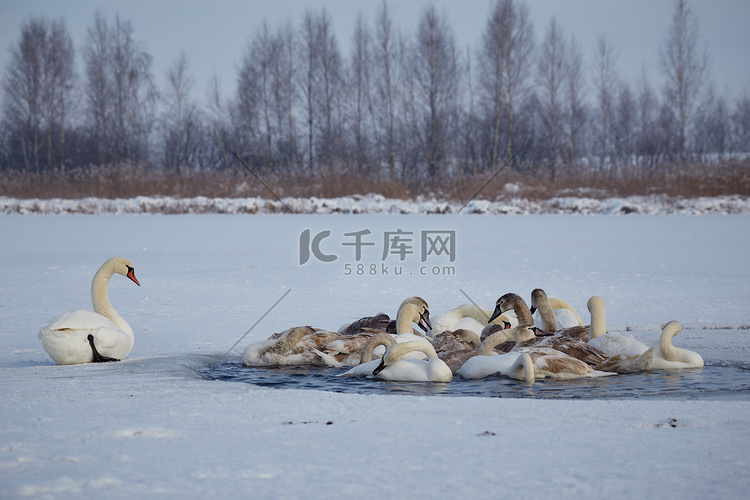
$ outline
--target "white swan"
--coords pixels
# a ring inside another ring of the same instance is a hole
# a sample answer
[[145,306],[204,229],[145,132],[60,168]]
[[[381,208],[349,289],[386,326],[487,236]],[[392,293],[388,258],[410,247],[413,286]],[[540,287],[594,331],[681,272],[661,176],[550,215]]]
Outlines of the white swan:
[[673,369],[700,368],[704,366],[704,360],[698,353],[686,349],[674,347],[672,343],[672,338],[681,332],[682,326],[679,322],[673,320],[666,324],[662,331],[658,346],[655,351],[653,360],[652,369]]
[[[452,372],[445,362],[439,359],[433,347],[428,343],[416,341],[416,342],[397,343],[387,348],[384,355],[379,364],[373,371],[373,375],[380,379],[393,381],[434,382],[448,382],[452,380]],[[422,352],[428,357],[424,360],[403,359],[404,354],[415,350]]]
[[491,322],[489,319],[493,311],[479,307],[473,304],[464,304],[439,314],[433,320],[433,326],[427,334],[433,338],[445,331],[452,331],[462,329],[470,330],[480,336],[484,327],[489,323],[500,325],[510,328],[518,325],[518,319],[514,315],[508,314],[497,315]]
[[131,263],[124,258],[116,257],[106,261],[95,274],[91,287],[91,296],[94,311],[76,310],[53,317],[41,328],[38,336],[44,349],[55,362],[62,365],[92,362],[117,361],[125,358],[132,350],[134,343],[134,334],[127,322],[115,311],[108,297],[108,281],[116,273],[127,277],[140,286]]
[[531,294],[531,304],[530,311],[534,317],[536,326],[544,330],[552,332],[567,328],[578,326],[583,326],[581,318],[572,306],[566,301],[562,299],[554,297],[548,297],[545,291],[540,288],[535,288]]
[[600,350],[610,357],[621,355],[625,357],[639,356],[647,351],[649,347],[639,341],[632,335],[612,332],[607,334],[606,330],[606,326],[604,302],[602,298],[598,296],[593,296],[587,301],[587,306],[591,314],[591,324],[588,344]]
[[503,330],[488,337],[480,346],[476,355],[466,360],[455,373],[466,379],[480,379],[498,373],[508,377],[529,382],[534,382],[535,376],[532,360],[528,353],[514,352],[503,354],[498,354],[492,350],[501,343],[514,339],[513,331],[509,330]]

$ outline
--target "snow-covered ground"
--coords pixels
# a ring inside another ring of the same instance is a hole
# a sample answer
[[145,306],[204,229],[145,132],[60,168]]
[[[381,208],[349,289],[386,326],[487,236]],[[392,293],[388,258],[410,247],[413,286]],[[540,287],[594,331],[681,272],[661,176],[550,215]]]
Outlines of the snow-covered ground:
[[317,214],[443,214],[451,213],[478,214],[678,214],[686,215],[705,214],[750,214],[750,198],[737,195],[713,197],[684,198],[655,195],[618,198],[557,197],[543,200],[532,200],[516,194],[517,185],[507,184],[504,191],[507,201],[472,200],[465,203],[449,202],[420,197],[415,200],[389,199],[377,194],[361,195],[333,198],[285,198],[280,201],[266,198],[211,198],[203,197],[185,198],[140,196],[126,199],[85,198],[81,199],[20,199],[0,197],[0,214],[147,214],[152,213],[187,214],[263,214],[276,213]]
[[[527,296],[535,286],[568,300],[586,317],[585,301],[594,293],[605,298],[609,331],[627,330],[646,341],[656,341],[662,324],[676,318],[685,326],[674,344],[700,352],[708,364],[750,364],[750,218],[746,215],[572,215],[476,216],[462,215],[0,215],[0,395],[0,497],[5,498],[295,498],[632,498],[746,498],[750,485],[750,400],[740,398],[561,400],[349,394],[263,388],[247,384],[205,380],[196,372],[243,340],[227,356],[237,358],[246,346],[292,325],[306,324],[333,329],[351,319],[381,311],[393,314],[403,298],[417,294],[428,300],[433,314],[467,301],[462,291],[486,308],[508,290]],[[141,288],[116,275],[109,284],[112,303],[136,331],[136,345],[126,361],[99,365],[55,366],[37,340],[38,328],[56,313],[90,307],[89,288],[94,271],[109,257],[118,255],[133,261]],[[244,338],[246,331],[281,298],[277,306]]]

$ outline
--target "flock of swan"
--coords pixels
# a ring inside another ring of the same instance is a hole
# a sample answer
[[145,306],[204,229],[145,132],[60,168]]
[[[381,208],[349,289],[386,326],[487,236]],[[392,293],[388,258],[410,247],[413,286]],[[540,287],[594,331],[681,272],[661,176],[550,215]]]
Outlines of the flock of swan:
[[[673,346],[672,339],[683,329],[679,321],[671,321],[664,326],[658,345],[648,346],[631,335],[606,331],[604,301],[596,295],[587,301],[591,321],[586,326],[573,307],[564,300],[549,296],[538,287],[531,293],[531,307],[516,293],[506,293],[497,300],[494,311],[467,303],[439,314],[431,322],[429,307],[424,299],[414,296],[403,301],[393,322],[385,313],[359,319],[334,331],[304,326],[295,326],[247,347],[242,356],[243,365],[248,367],[298,365],[349,368],[341,377],[367,377],[387,380],[449,382],[456,375],[466,379],[479,379],[491,376],[503,376],[529,383],[542,378],[565,379],[608,376],[657,369],[700,368],[705,363],[698,353]],[[129,325],[113,308],[108,295],[108,282],[116,272],[140,286],[131,263],[124,258],[116,257],[105,261],[92,280],[91,294],[94,311],[76,310],[53,317],[38,333],[43,347],[55,362],[61,365],[122,360],[131,352],[135,337]],[[414,323],[422,330],[415,333]]]

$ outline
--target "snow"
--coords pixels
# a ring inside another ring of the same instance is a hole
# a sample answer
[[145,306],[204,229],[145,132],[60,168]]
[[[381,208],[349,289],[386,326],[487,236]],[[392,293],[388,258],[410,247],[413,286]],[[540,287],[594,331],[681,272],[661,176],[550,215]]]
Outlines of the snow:
[[[280,201],[256,197],[246,198],[210,198],[202,196],[190,198],[177,198],[165,196],[141,196],[125,199],[84,198],[80,199],[20,199],[0,197],[0,214],[137,214],[152,213],[187,214],[266,214],[292,211],[296,214],[431,214],[435,213],[500,214],[697,214],[715,213],[750,214],[750,198],[734,195],[691,198],[669,197],[665,195],[634,196],[623,198],[618,197],[601,199],[576,196],[555,197],[547,200],[532,200],[518,196],[511,197],[506,201],[471,200],[465,204],[427,199],[419,197],[415,200],[389,199],[376,194],[331,198],[285,198]],[[503,188],[506,195],[518,194],[520,188],[514,184],[508,184]]]
[[[750,363],[750,216],[713,214],[719,201],[684,211],[703,215],[430,215],[126,215],[130,202],[91,204],[93,215],[0,215],[0,340],[4,348],[0,352],[0,498],[197,498],[237,496],[255,498],[499,498],[745,498],[750,484],[750,401],[744,398],[573,400],[346,394],[263,387],[203,379],[196,371],[225,356],[236,359],[245,347],[291,325],[308,324],[333,330],[356,317],[383,311],[393,315],[403,298],[416,294],[426,298],[434,314],[466,302],[463,292],[488,309],[500,295],[511,290],[527,298],[535,286],[569,301],[586,317],[585,302],[592,295],[601,295],[606,302],[608,327],[653,343],[664,323],[675,318],[685,326],[674,344],[700,352],[709,365]],[[120,363],[55,366],[36,339],[39,327],[57,313],[90,306],[89,287],[95,270],[115,254],[132,260],[141,288],[116,275],[110,283],[110,300],[136,333],[132,355]],[[433,254],[420,261],[422,232],[455,231],[455,259]],[[334,262],[322,262],[314,256],[300,265],[300,235],[308,228],[313,236],[332,231],[318,246]],[[413,253],[383,255],[386,234],[400,230],[412,234]],[[52,202],[39,203],[39,210],[9,209],[5,198],[3,213],[71,213]],[[352,234],[366,230],[361,259],[356,261]],[[642,213],[664,214],[663,208],[644,202]],[[738,200],[739,212],[747,214],[747,200]],[[268,311],[257,327],[247,330]]]

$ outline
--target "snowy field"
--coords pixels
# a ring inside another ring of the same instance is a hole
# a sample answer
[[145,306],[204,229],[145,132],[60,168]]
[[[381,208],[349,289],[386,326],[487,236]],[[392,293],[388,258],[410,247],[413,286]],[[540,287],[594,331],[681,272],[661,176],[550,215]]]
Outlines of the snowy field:
[[538,200],[531,200],[521,196],[521,186],[506,183],[503,192],[508,201],[494,202],[483,200],[472,200],[466,203],[449,202],[419,197],[415,200],[389,199],[377,194],[357,195],[334,198],[284,198],[280,200],[256,197],[246,198],[210,198],[201,196],[190,198],[178,198],[162,196],[140,196],[124,199],[85,198],[81,199],[20,199],[0,197],[0,214],[253,214],[287,213],[304,214],[444,214],[452,213],[475,214],[648,214],[656,215],[671,214],[691,215],[704,214],[750,214],[750,198],[735,195],[714,197],[682,198],[659,195],[620,197],[597,199],[580,195]]
[[[709,365],[750,366],[750,215],[700,215],[21,215],[0,215],[0,393],[0,498],[447,498],[746,498],[750,487],[750,400],[739,398],[566,400],[342,394],[315,391],[266,389],[248,384],[206,380],[195,372],[224,355],[237,359],[245,347],[289,326],[306,324],[332,329],[351,319],[381,311],[393,314],[404,297],[417,294],[428,300],[433,315],[467,301],[461,291],[488,309],[506,291],[528,296],[535,286],[568,300],[588,319],[585,302],[593,294],[606,301],[608,328],[655,342],[664,323],[675,318],[685,326],[674,345],[698,351]],[[131,259],[141,286],[115,275],[109,286],[113,305],[132,326],[137,340],[129,357],[121,363],[55,366],[37,340],[38,328],[56,313],[91,307],[89,289],[94,272],[111,255]],[[454,237],[453,255],[427,244],[437,233]],[[401,254],[388,252],[383,242],[401,229]],[[243,339],[250,326],[269,312]]]

